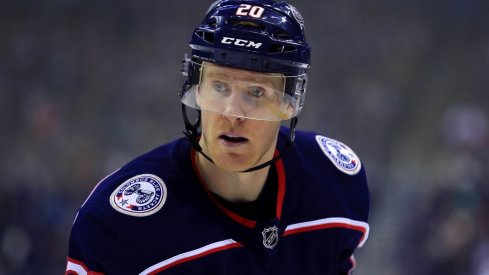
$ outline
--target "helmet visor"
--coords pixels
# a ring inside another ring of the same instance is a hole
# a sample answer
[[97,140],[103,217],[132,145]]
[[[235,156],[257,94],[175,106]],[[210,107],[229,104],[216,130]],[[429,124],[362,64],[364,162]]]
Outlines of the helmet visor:
[[293,77],[275,73],[266,73],[244,70],[221,66],[208,62],[197,63],[191,61],[195,74],[199,74],[197,82],[186,86],[182,92],[181,97],[181,102],[192,108],[198,109],[224,115],[253,119],[273,121],[287,120],[297,115],[302,104],[302,95],[290,94],[285,92],[286,88],[287,78]]

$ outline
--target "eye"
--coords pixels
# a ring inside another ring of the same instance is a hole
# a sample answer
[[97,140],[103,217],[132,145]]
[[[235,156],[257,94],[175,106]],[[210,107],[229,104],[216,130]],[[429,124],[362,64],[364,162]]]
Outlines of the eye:
[[265,94],[265,90],[261,87],[257,86],[252,86],[254,87],[250,87],[248,91],[251,96],[256,97],[261,97]]
[[220,93],[224,93],[228,91],[229,89],[227,84],[221,81],[213,81],[212,83],[212,87],[216,92]]

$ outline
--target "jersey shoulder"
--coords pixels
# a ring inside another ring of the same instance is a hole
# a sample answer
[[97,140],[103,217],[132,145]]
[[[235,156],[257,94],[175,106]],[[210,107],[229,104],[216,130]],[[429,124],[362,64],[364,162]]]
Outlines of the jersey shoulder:
[[369,204],[369,193],[366,176],[365,167],[356,154],[351,148],[342,142],[314,132],[297,131],[293,147],[300,164],[302,177],[301,184],[303,198],[308,201],[308,205],[313,207],[308,212],[320,217],[326,214],[331,217],[341,217],[366,222],[368,218]]
[[166,199],[168,178],[172,178],[176,173],[180,174],[181,167],[178,147],[180,146],[181,140],[177,141],[157,147],[157,148],[136,158],[101,180],[94,188],[80,208],[77,219],[81,216],[100,216],[105,218],[115,216],[121,213],[131,216],[137,216],[141,217],[151,215],[159,211],[164,204]]
[[[362,172],[364,172],[362,163],[356,153],[348,146],[344,143],[338,140],[314,132],[298,131],[296,133],[295,145],[296,143],[298,153],[303,157],[302,160],[309,166],[321,165],[322,168],[327,167],[332,168],[337,171],[350,176],[354,176]],[[331,164],[325,166],[324,162]]]

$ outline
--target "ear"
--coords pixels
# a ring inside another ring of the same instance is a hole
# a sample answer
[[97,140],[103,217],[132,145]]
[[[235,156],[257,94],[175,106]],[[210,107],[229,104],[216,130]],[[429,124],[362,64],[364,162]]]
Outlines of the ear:
[[291,118],[295,112],[296,107],[294,106],[290,103],[288,103],[286,108],[286,112],[285,113],[288,118]]

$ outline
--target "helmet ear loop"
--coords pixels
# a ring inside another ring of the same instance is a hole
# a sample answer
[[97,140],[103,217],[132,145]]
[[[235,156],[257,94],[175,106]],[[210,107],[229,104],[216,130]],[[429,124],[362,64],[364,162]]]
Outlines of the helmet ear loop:
[[201,121],[201,110],[197,110],[198,114],[196,120],[197,121],[193,124],[189,121],[186,110],[186,105],[182,103],[182,112],[184,120],[185,126],[185,130],[183,133],[189,140],[193,148],[199,153],[212,163],[214,163],[214,162],[208,155],[203,152],[202,148],[199,143],[198,133],[198,129],[200,125]]
[[[198,114],[195,123],[192,124],[189,119],[187,114],[186,105],[182,102],[182,113],[185,126],[185,131],[183,132],[185,136],[189,139],[194,147],[199,151],[203,150],[198,143],[198,129],[200,125],[201,121],[201,111],[197,110]],[[182,60],[182,66],[180,70],[182,76],[186,77],[187,79],[181,88],[180,92],[180,96],[183,96],[185,92],[191,86],[194,68],[193,64],[186,54]]]
[[296,126],[298,122],[298,117],[296,116],[291,119],[289,130],[289,138],[287,146],[291,146],[294,143],[295,139]]
[[202,149],[198,141],[198,129],[200,125],[201,121],[201,111],[197,109],[197,117],[195,123],[191,123],[188,117],[187,112],[186,105],[182,103],[182,113],[185,126],[185,130],[183,133],[190,141],[195,148],[199,153]]
[[297,82],[293,85],[296,91],[296,94],[299,94],[300,99],[299,100],[299,111],[296,112],[295,116],[291,119],[290,123],[289,132],[289,139],[287,144],[286,147],[290,146],[294,143],[295,139],[296,126],[298,122],[298,115],[300,112],[304,103],[306,91],[307,79],[307,74],[303,74],[297,81],[299,81],[297,84]]

